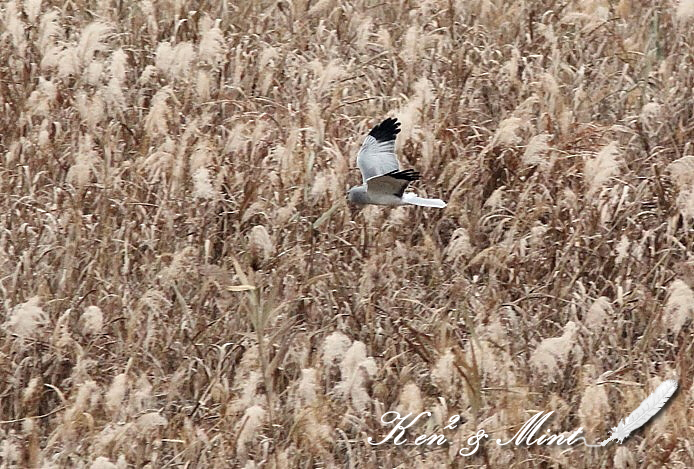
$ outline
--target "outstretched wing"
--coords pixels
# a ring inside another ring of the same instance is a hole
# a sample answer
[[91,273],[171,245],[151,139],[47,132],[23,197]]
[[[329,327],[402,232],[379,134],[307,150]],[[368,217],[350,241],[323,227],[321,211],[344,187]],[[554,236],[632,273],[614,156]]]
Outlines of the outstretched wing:
[[359,151],[357,159],[357,164],[362,174],[363,180],[366,184],[370,179],[385,175],[392,172],[397,172],[400,168],[395,155],[395,142],[396,136],[400,131],[399,127],[400,123],[395,118],[389,118],[374,127],[364,141]]
[[411,169],[408,170],[401,171],[395,170],[383,175],[370,178],[367,182],[367,191],[373,195],[381,194],[390,195],[394,195],[401,198],[409,182],[419,179],[420,175],[419,173]]

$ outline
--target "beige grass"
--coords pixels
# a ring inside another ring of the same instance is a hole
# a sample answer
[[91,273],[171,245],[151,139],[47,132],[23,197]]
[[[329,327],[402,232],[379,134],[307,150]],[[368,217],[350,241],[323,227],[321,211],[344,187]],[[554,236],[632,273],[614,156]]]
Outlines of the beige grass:
[[[693,314],[694,262],[694,107],[694,2],[502,0],[356,1],[319,0],[223,2],[124,1],[68,2],[2,1],[0,17],[0,334],[0,467],[464,467],[632,467],[641,460],[653,467],[694,466]],[[450,202],[445,210],[370,207],[359,212],[342,204],[345,189],[359,180],[354,157],[365,131],[387,115],[403,121],[398,147],[402,162],[423,172],[416,191]],[[625,442],[602,449],[499,448],[490,439],[474,457],[463,459],[455,453],[479,427],[496,437],[510,436],[535,410],[556,410],[553,429],[571,430],[585,424],[589,441],[599,441],[665,378],[679,377],[680,389],[663,415]],[[368,446],[367,437],[382,438],[381,413],[397,409],[435,412],[417,431],[440,432],[450,414],[462,414],[466,423],[447,433],[452,445],[436,448]]]

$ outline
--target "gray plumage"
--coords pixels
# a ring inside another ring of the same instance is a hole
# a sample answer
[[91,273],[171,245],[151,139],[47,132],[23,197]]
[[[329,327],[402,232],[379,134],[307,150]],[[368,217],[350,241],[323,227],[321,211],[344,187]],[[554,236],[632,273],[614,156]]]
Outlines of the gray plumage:
[[445,202],[439,199],[427,199],[418,197],[411,193],[405,193],[405,190],[411,181],[419,179],[420,174],[412,169],[401,171],[395,153],[395,139],[400,130],[400,123],[395,118],[388,118],[373,128],[362,144],[357,157],[357,163],[363,178],[363,184],[349,189],[347,197],[350,202],[360,205],[372,204],[383,205],[403,205],[407,204],[442,208],[446,206]]

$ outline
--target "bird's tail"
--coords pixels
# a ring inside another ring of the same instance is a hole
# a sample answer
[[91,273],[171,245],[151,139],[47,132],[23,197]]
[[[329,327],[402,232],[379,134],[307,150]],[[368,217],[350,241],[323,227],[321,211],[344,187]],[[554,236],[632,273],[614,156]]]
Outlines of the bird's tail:
[[411,193],[405,193],[402,197],[402,201],[407,204],[429,207],[444,208],[447,204],[442,199],[437,199],[421,198]]

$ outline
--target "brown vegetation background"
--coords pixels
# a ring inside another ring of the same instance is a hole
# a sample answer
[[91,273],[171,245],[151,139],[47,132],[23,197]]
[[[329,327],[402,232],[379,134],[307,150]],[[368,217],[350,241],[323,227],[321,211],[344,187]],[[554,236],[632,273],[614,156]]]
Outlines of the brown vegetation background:
[[[3,1],[0,31],[0,391],[0,466],[5,467],[465,467],[693,467],[693,431],[694,201],[694,2],[499,0],[238,1]],[[387,115],[403,121],[397,147],[402,165],[423,172],[416,192],[449,201],[446,209],[368,207],[360,211],[344,204],[345,189],[360,182],[354,158],[366,132]],[[662,414],[624,442],[603,448],[498,447],[492,439],[512,436],[535,411],[553,410],[552,431],[572,431],[582,425],[589,442],[600,441],[667,377],[679,379],[680,388]],[[419,433],[444,433],[450,442],[439,447],[367,445],[368,436],[379,440],[389,431],[378,420],[386,410],[434,413],[407,435],[410,443]],[[492,436],[472,458],[455,454],[480,427]],[[455,430],[442,430],[453,413],[465,422]]]

